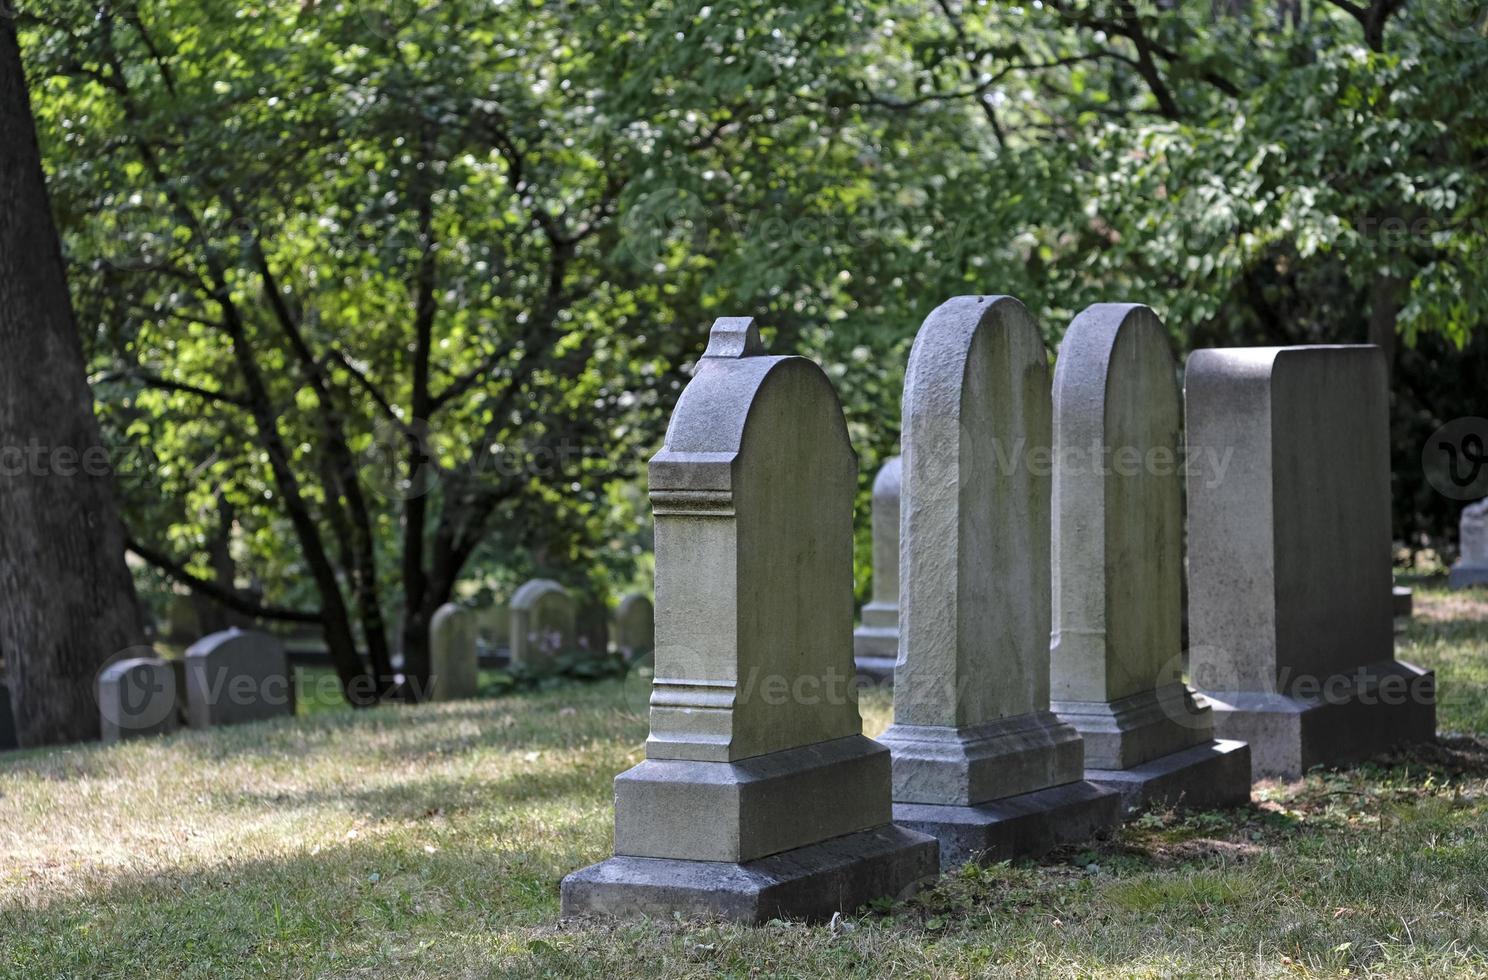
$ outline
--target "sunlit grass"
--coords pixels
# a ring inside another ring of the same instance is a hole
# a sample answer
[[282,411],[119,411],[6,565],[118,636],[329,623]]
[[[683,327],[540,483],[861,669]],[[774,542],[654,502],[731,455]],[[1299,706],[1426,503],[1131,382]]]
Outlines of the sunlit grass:
[[[645,729],[635,691],[616,681],[491,700],[356,712],[317,700],[296,719],[131,743],[18,753],[0,758],[0,973],[13,977],[502,976],[830,976],[1321,975],[1438,976],[1488,973],[1488,754],[1470,733],[1488,732],[1488,593],[1467,598],[1418,584],[1418,618],[1401,638],[1401,657],[1438,670],[1445,746],[1344,773],[1316,773],[1299,784],[1258,786],[1252,807],[1226,814],[1148,814],[1103,844],[1065,850],[1042,861],[964,870],[908,904],[827,926],[778,924],[758,929],[667,922],[608,925],[558,922],[557,883],[566,872],[609,855],[612,835],[611,778],[641,758]],[[891,715],[886,696],[864,698],[865,730],[880,732]]]

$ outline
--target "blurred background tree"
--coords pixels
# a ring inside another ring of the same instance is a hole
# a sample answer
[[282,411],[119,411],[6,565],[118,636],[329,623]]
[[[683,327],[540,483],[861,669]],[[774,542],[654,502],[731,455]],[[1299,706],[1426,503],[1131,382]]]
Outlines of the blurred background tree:
[[858,576],[867,576],[867,490],[879,462],[897,450],[899,384],[913,331],[933,305],[959,292],[1013,293],[1041,319],[1053,347],[1073,313],[1094,300],[1146,301],[1165,318],[1179,352],[1214,344],[1379,342],[1393,363],[1396,536],[1412,548],[1449,536],[1457,507],[1424,485],[1419,448],[1438,424],[1480,411],[1488,282],[1485,238],[1488,45],[1481,4],[1465,1],[1135,3],[804,0],[795,3],[406,1],[384,5],[280,0],[56,0],[21,8],[20,23],[48,171],[105,432],[127,464],[121,491],[133,549],[160,574],[250,614],[320,624],[350,697],[363,703],[394,695],[392,656],[400,651],[415,682],[427,674],[427,619],[465,581],[506,581],[537,570],[598,594],[645,573],[644,466],[716,314],[752,313],[777,347],[817,356],[840,387],[862,466]]

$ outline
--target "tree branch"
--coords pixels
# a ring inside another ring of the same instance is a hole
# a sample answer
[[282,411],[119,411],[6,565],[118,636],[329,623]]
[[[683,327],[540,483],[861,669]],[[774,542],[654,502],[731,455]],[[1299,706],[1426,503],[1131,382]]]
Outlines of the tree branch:
[[191,573],[184,565],[162,552],[143,544],[131,536],[126,539],[127,549],[168,575],[172,579],[236,612],[262,619],[320,624],[322,620],[322,613],[256,603],[236,591]]

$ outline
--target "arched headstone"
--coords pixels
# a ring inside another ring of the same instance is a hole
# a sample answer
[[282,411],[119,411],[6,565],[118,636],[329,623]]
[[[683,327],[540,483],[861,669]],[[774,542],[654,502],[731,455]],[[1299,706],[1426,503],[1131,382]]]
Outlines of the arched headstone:
[[184,672],[188,721],[193,728],[214,727],[294,714],[294,688],[284,647],[280,640],[267,634],[234,628],[205,637],[186,650]]
[[1393,610],[1381,601],[1392,586],[1388,383],[1384,357],[1371,345],[1196,350],[1189,358],[1186,372],[1191,676],[1214,706],[1217,733],[1249,742],[1256,776],[1297,778],[1314,765],[1339,765],[1363,760],[1402,744],[1435,738],[1434,674],[1394,659]]
[[572,650],[575,646],[576,612],[573,601],[568,592],[556,582],[544,578],[527,581],[514,594],[510,604],[511,660],[513,666],[540,669],[549,665],[558,654]]
[[901,485],[902,459],[897,455],[885,461],[875,478],[872,491],[872,598],[861,610],[861,624],[854,634],[855,667],[860,675],[873,681],[892,681],[899,642],[899,592]]
[[1460,517],[1459,528],[1459,559],[1451,568],[1449,576],[1450,588],[1458,589],[1474,586],[1488,585],[1488,497],[1464,507]]
[[479,684],[474,617],[471,612],[454,603],[445,603],[437,609],[430,623],[430,700],[441,701],[470,698],[476,695]]
[[915,338],[904,382],[902,440],[903,450],[899,657],[895,680],[894,725],[880,738],[893,752],[895,822],[939,838],[943,868],[974,859],[997,861],[1085,839],[1114,825],[1120,817],[1120,797],[1084,781],[1082,737],[1049,709],[1050,454],[1051,418],[1048,354],[1037,326],[1019,301],[1005,296],[965,296],[949,300],[931,313]]
[[636,659],[650,653],[654,647],[655,628],[653,604],[647,596],[637,593],[632,593],[623,597],[618,604],[614,619],[615,644],[619,652],[628,659]]
[[152,656],[127,659],[109,664],[101,671],[96,683],[96,693],[100,708],[101,740],[106,743],[171,732],[178,728],[178,707],[175,670],[167,660]]
[[766,355],[751,319],[717,320],[705,355],[674,411],[663,449],[649,464],[656,548],[656,649],[647,760],[616,778],[616,857],[568,876],[561,885],[564,914],[709,914],[756,922],[779,916],[818,918],[911,888],[937,867],[934,840],[891,824],[888,751],[861,735],[852,657],[852,511],[856,466],[837,396],[821,368],[804,358]]
[[1053,573],[1052,695],[1054,711],[1083,734],[1087,780],[1120,791],[1129,806],[1181,803],[1197,807],[1243,802],[1249,798],[1250,755],[1244,743],[1213,740],[1211,711],[1183,683],[1181,639],[1182,520],[1179,463],[1179,397],[1174,364],[1163,325],[1149,307],[1124,304],[1096,304],[1073,320],[1060,347],[1054,380]]

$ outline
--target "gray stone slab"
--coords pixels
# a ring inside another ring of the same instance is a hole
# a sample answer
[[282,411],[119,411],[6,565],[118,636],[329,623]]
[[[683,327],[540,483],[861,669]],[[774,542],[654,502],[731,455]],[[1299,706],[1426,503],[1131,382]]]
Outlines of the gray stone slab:
[[892,682],[899,641],[899,584],[902,458],[894,455],[884,463],[875,478],[872,491],[872,599],[862,609],[861,624],[854,634],[854,654],[859,676],[877,683]]
[[1456,589],[1488,584],[1488,497],[1465,507],[1460,517],[1459,532],[1459,543],[1460,557],[1450,570],[1449,587]]
[[[1257,775],[1298,775],[1308,764],[1344,764],[1391,731],[1418,734],[1435,704],[1415,705],[1402,726],[1386,706],[1356,702],[1350,711],[1338,706],[1322,714],[1328,721],[1301,723],[1303,711],[1326,686],[1367,692],[1380,678],[1401,678],[1415,669],[1393,663],[1394,643],[1389,457],[1388,388],[1384,358],[1372,345],[1201,350],[1191,354],[1186,374],[1187,446],[1190,462],[1200,464],[1187,480],[1189,504],[1190,668],[1195,685],[1215,704],[1218,734],[1250,739]],[[1390,589],[1391,606],[1378,601]],[[1430,684],[1416,689],[1433,698]]]
[[282,641],[266,634],[234,628],[207,636],[187,649],[184,659],[184,680],[189,724],[194,728],[235,724],[294,714],[294,688],[287,658]]
[[935,837],[940,843],[940,867],[945,871],[972,861],[994,863],[1021,856],[1036,857],[1058,846],[1078,843],[1108,835],[1123,817],[1120,794],[1083,780],[974,806],[954,806],[902,803],[894,804],[895,824]]
[[574,649],[577,641],[577,609],[571,596],[559,583],[545,579],[534,579],[523,584],[513,595],[509,608],[510,660],[513,667],[541,670],[550,666],[558,655]]
[[654,607],[649,597],[638,593],[624,595],[618,604],[614,617],[614,630],[616,649],[628,659],[633,660],[646,656],[655,648],[655,624]]
[[1212,809],[1248,803],[1252,776],[1250,747],[1244,742],[1218,739],[1151,760],[1124,770],[1086,769],[1085,776],[1089,782],[1120,794],[1127,815],[1153,807],[1181,807],[1189,809]]
[[1315,766],[1344,766],[1363,761],[1404,745],[1433,741],[1435,734],[1435,673],[1403,662],[1393,660],[1359,669],[1354,675],[1334,675],[1316,696],[1305,698],[1265,692],[1242,692],[1211,698],[1218,731],[1222,736],[1242,739],[1251,744],[1253,777],[1296,779]]
[[111,743],[132,738],[168,733],[175,730],[179,723],[176,672],[170,663],[158,657],[136,657],[109,664],[100,673],[96,683],[96,695],[100,710],[100,740]]
[[674,916],[714,918],[749,924],[762,924],[773,919],[827,920],[836,912],[848,913],[878,898],[906,899],[934,877],[939,866],[935,839],[891,824],[745,863],[729,863],[618,856],[568,875],[561,884],[562,916],[631,917],[645,916],[669,920]]
[[1413,614],[1413,590],[1407,587],[1395,586],[1392,589],[1392,613],[1395,618],[1411,618]]
[[615,779],[616,822],[615,851],[617,855],[742,862],[881,825],[890,821],[890,802],[884,787],[891,763],[887,748],[858,734],[731,763],[649,759]]
[[893,725],[878,739],[893,751],[894,801],[901,802],[964,806],[1023,794],[1080,780],[1085,760],[1079,733],[1049,710],[1029,712],[977,726],[956,727]]
[[473,613],[453,603],[445,603],[437,609],[430,623],[430,677],[431,689],[428,699],[432,701],[443,701],[473,698],[478,693],[479,675],[476,645],[476,623]]
[[1176,682],[1107,702],[1053,702],[1053,708],[1060,717],[1074,726],[1084,738],[1084,764],[1087,769],[1124,769],[1172,752],[1204,743],[1212,737],[1212,714],[1207,703],[1196,699],[1184,683]]

